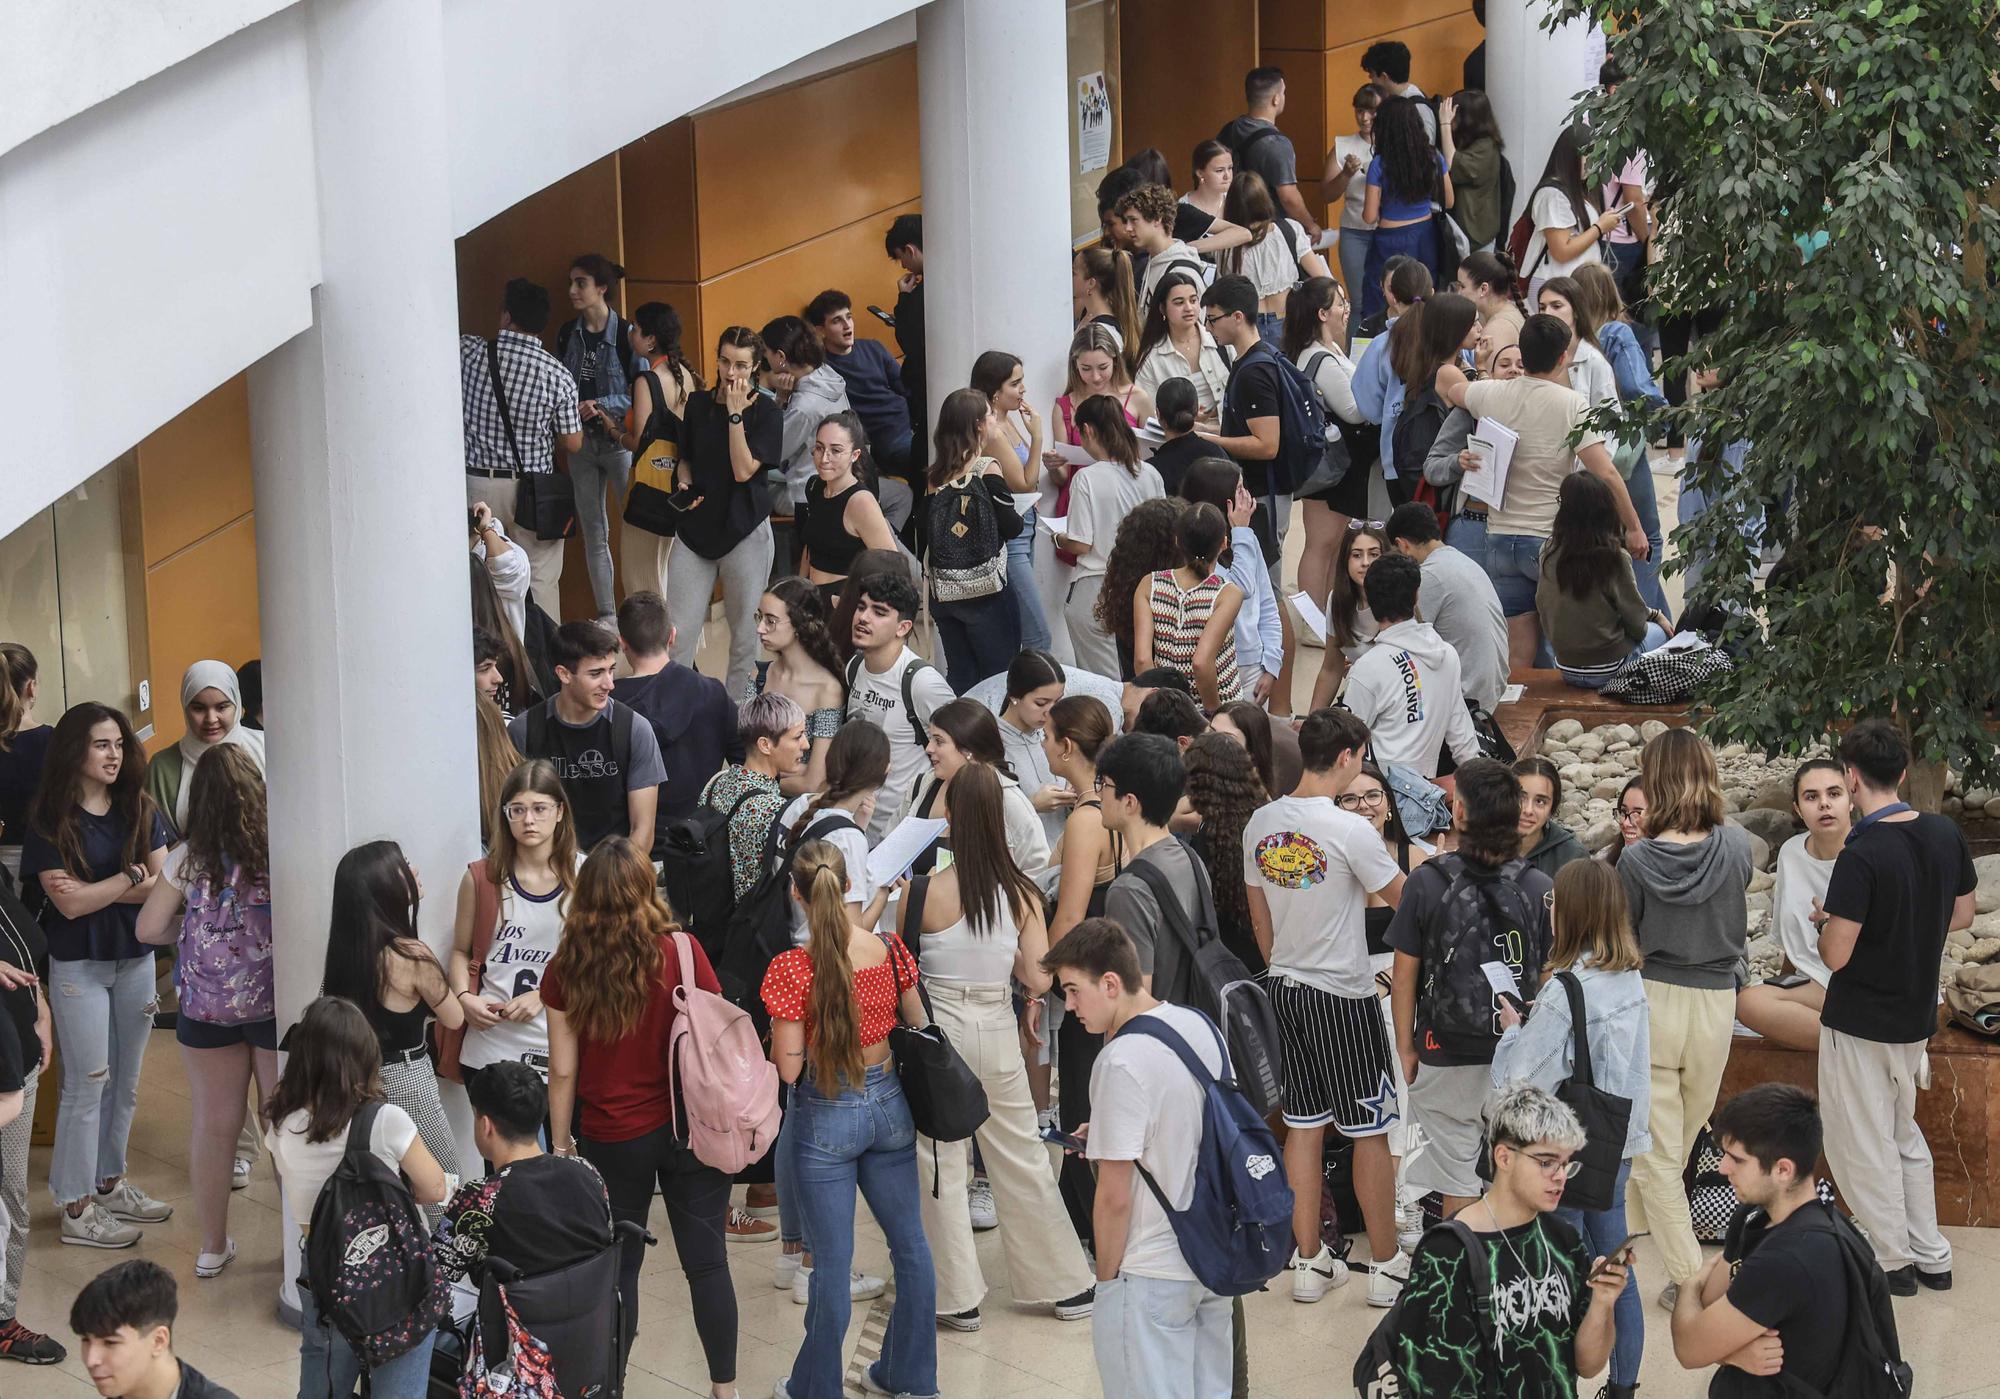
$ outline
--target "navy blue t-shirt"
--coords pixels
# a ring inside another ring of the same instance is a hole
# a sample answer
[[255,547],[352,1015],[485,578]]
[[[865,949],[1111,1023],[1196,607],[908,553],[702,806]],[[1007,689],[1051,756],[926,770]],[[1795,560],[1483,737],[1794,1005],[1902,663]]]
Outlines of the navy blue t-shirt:
[[[73,921],[60,915],[51,901],[41,914],[52,960],[125,960],[151,955],[151,949],[138,941],[135,933],[140,904],[120,901]],[[119,874],[124,868],[128,831],[113,812],[100,816],[79,808],[76,813],[82,837],[82,852],[88,868],[82,880],[90,884]],[[30,830],[23,841],[22,882],[39,884],[40,873],[65,869],[61,853],[38,832]],[[152,814],[148,850],[163,848],[170,842],[165,824],[155,810]]]
[[27,812],[38,787],[53,733],[52,726],[44,725],[12,734],[0,755],[0,845],[19,845],[24,842],[27,828]]

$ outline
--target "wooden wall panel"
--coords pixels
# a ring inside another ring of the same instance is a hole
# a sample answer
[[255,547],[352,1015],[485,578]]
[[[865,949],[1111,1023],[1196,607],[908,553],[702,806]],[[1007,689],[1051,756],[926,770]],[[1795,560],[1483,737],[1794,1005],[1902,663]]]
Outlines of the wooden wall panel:
[[[1471,15],[1468,0],[1374,0],[1366,6],[1354,4],[1349,0],[1320,0],[1324,7],[1323,36],[1318,46],[1329,49],[1378,38],[1400,39],[1411,46],[1414,55],[1417,43],[1401,31],[1455,15]],[[1413,68],[1412,80],[1424,84]]]
[[[147,570],[145,586],[149,635],[149,672],[155,694],[151,714],[156,734],[149,748],[155,752],[180,738],[186,728],[179,703],[179,685],[186,667],[198,659],[216,658],[235,666],[261,654],[254,516],[247,514]],[[141,474],[145,469],[142,447]]]
[[1258,7],[1258,25],[1257,40],[1264,49],[1303,50],[1322,50],[1325,46],[1327,0],[1260,0]]
[[[682,118],[621,149],[619,159],[625,265],[631,280],[691,282],[699,278],[695,212],[694,136],[692,119]],[[633,306],[648,298],[636,296],[627,303]]]
[[[1121,7],[1120,54],[1122,77],[1121,115],[1127,155],[1155,146],[1167,156],[1179,193],[1192,187],[1192,149],[1242,110],[1242,76],[1258,63],[1258,0],[1153,0]],[[1195,53],[1202,57],[1197,64],[1188,60]]]
[[[1393,36],[1409,46],[1412,59],[1411,80],[1430,95],[1455,93],[1462,84],[1463,59],[1484,38],[1484,29],[1468,10],[1396,32]],[[1364,80],[1359,59],[1378,35],[1326,50],[1325,63],[1330,100],[1328,119],[1334,132],[1351,132],[1353,117],[1348,104],[1353,92]]]
[[551,318],[543,338],[552,347],[556,328],[574,314],[566,294],[569,260],[585,252],[596,252],[623,263],[617,157],[609,155],[517,203],[456,241],[461,331],[489,337],[496,331],[504,283],[517,276],[530,278],[545,287],[551,296]]
[[[704,280],[794,247],[825,231],[859,221],[918,198],[921,188],[917,126],[917,63],[914,45],[905,47],[693,118],[699,273]],[[876,219],[876,256],[887,265],[880,243],[888,221]]]
[[240,374],[203,398],[143,440],[137,449],[144,563],[154,565],[250,512],[253,506],[246,378]]

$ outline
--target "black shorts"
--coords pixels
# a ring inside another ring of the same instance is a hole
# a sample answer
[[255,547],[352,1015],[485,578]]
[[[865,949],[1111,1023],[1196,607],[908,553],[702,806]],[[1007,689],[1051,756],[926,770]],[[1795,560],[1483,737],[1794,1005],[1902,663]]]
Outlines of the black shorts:
[[276,1019],[265,1019],[232,1026],[218,1025],[194,1019],[183,1011],[176,1016],[176,1037],[179,1044],[194,1049],[222,1049],[245,1043],[256,1049],[276,1051],[277,1047]]
[[1278,975],[1265,980],[1278,1025],[1285,1084],[1283,1118],[1288,1126],[1307,1128],[1333,1125],[1349,1138],[1383,1135],[1400,1119],[1398,1098],[1387,1030],[1377,997],[1344,998]]

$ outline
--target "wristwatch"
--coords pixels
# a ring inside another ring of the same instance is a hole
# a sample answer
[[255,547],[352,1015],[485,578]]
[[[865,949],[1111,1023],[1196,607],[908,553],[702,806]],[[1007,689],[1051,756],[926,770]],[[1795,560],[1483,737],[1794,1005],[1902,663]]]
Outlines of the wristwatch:
[[741,425],[744,421],[744,415],[740,412],[733,412],[728,415],[727,421],[730,425]]

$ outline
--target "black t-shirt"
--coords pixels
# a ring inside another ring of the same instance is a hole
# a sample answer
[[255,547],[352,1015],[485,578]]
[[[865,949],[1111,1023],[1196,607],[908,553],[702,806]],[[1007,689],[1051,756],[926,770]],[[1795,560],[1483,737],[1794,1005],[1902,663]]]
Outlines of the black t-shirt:
[[1822,905],[1828,914],[1861,924],[1850,961],[1831,976],[1821,1020],[1828,1028],[1871,1041],[1900,1044],[1927,1040],[1936,1028],[1937,971],[1955,898],[1973,892],[1978,881],[1969,847],[1957,824],[1943,816],[1920,813],[1912,820],[1878,820],[1857,831],[1837,858]]
[[[13,1022],[9,1017],[0,1016],[0,1094],[10,1094],[24,1088],[24,1075],[31,1066],[27,1061],[27,1053]],[[39,1048],[33,1053],[39,1058]]]
[[53,733],[53,727],[44,725],[14,733],[0,752],[0,845],[21,845],[26,835],[28,809],[38,787]]
[[[1250,436],[1249,420],[1279,417],[1282,401],[1282,388],[1275,353],[1260,340],[1251,350],[1240,356],[1231,368],[1221,413],[1222,435],[1229,437]],[[1253,496],[1262,497],[1270,491],[1270,459],[1254,460],[1242,459],[1238,461],[1244,475],[1245,484]]]
[[1191,432],[1183,436],[1167,440],[1154,453],[1150,460],[1161,479],[1166,495],[1179,495],[1182,478],[1195,461],[1207,458],[1228,459],[1226,455],[1212,443]]
[[465,1183],[447,1204],[436,1238],[440,1270],[453,1280],[466,1277],[476,1264],[491,1254],[529,1272],[540,1273],[564,1267],[600,1253],[612,1241],[606,1188],[596,1169],[581,1159],[541,1155],[517,1162],[484,1179]]
[[[1760,1326],[1778,1330],[1783,1347],[1785,1376],[1801,1380],[1815,1392],[1825,1393],[1834,1378],[1850,1318],[1840,1245],[1834,1235],[1814,1226],[1810,1217],[1825,1208],[1815,1202],[1803,1206],[1781,1224],[1769,1227],[1741,1265],[1725,1296],[1733,1307]],[[1750,1399],[1784,1392],[1777,1377],[1756,1377],[1724,1364],[1715,1371],[1709,1390],[1711,1399]]]
[[[47,938],[39,924],[29,915],[7,873],[0,869],[0,961],[33,972],[46,986],[49,971]],[[0,1021],[11,1023],[22,1050],[25,1070],[39,1066],[42,1046],[35,1029],[38,1014],[40,993],[36,985],[0,991]]]
[[688,397],[680,446],[702,502],[682,518],[677,533],[680,542],[704,559],[719,560],[755,531],[770,515],[770,505],[762,471],[782,464],[782,411],[768,394],[758,390],[744,412],[744,428],[748,445],[761,470],[748,482],[736,481],[730,455],[728,411],[710,390],[699,390]]
[[1206,235],[1216,220],[1215,216],[1183,199],[1177,204],[1173,233],[1174,240],[1191,243]]

